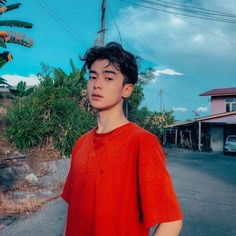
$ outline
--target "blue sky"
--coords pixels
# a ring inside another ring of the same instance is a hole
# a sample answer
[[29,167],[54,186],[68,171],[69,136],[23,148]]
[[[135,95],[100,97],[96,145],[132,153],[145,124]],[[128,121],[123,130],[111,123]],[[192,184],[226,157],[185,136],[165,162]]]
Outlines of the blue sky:
[[[199,97],[200,93],[216,88],[236,87],[236,28],[234,24],[204,20],[180,16],[144,8],[118,0],[107,0],[106,32],[106,42],[114,40],[120,42],[120,37],[116,26],[118,26],[124,47],[147,61],[143,65],[151,65],[155,70],[155,80],[144,88],[145,100],[142,105],[146,105],[150,110],[160,111],[160,89],[163,89],[163,105],[165,110],[173,109],[175,118],[182,121],[195,118],[193,111],[197,111],[203,116],[210,114],[210,108],[209,97]],[[29,85],[35,82],[36,74],[41,71],[40,63],[43,62],[53,67],[60,67],[66,71],[70,71],[69,59],[72,58],[77,65],[81,66],[78,55],[83,55],[87,48],[93,45],[97,32],[100,28],[101,0],[69,0],[65,1],[45,0],[18,1],[8,0],[8,5],[18,2],[22,3],[20,8],[2,15],[1,19],[14,19],[26,21],[33,23],[33,30],[1,27],[1,30],[17,30],[34,39],[34,45],[31,49],[8,43],[8,49],[13,54],[14,60],[1,68],[1,76],[7,79],[13,85],[19,80],[26,80]],[[184,4],[236,14],[236,0],[226,0],[222,6],[222,0],[214,0],[176,1],[170,0],[168,2]],[[130,0],[130,1],[143,4],[142,1]]]

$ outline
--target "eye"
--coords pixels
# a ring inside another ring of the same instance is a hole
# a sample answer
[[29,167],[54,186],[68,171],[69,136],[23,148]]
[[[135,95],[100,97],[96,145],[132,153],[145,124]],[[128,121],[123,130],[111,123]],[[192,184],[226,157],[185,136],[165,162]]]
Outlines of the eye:
[[97,78],[94,76],[89,76],[90,81],[91,80],[95,80]]
[[105,77],[105,80],[109,81],[113,80],[113,78],[107,77]]

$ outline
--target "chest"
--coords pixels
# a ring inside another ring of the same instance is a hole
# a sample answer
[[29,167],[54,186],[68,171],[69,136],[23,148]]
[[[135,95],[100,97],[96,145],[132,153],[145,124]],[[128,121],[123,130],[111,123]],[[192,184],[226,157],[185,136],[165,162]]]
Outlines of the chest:
[[92,140],[85,145],[81,145],[81,146],[77,152],[75,157],[74,170],[77,175],[92,174],[98,171],[105,173],[114,172],[124,173],[128,171],[135,171],[136,167],[137,151],[137,147],[131,142],[127,140],[123,139],[124,140],[118,140],[96,139]]

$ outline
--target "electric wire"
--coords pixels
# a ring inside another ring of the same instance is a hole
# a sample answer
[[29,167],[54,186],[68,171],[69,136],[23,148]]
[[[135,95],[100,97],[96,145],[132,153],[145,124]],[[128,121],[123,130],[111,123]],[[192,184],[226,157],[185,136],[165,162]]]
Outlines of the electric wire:
[[114,23],[117,29],[119,36],[121,45],[122,45],[122,41],[121,32],[120,31],[117,23],[112,12],[111,7],[110,1],[108,0],[108,4],[109,8],[108,8],[112,17]]
[[[164,94],[171,98],[173,98],[184,102],[191,103],[196,103],[200,101],[198,100],[197,100],[186,98],[181,97],[173,95],[168,92],[165,91],[167,90],[163,91]],[[156,94],[157,93],[158,97],[159,95],[156,90],[156,89],[151,88],[149,87],[145,87],[145,90],[148,90]]]
[[36,0],[38,3],[51,17],[65,30],[73,37],[77,40],[81,42],[86,49],[88,46],[88,44],[75,32],[74,31],[58,14],[43,0]]
[[[130,21],[133,25],[140,37],[141,39],[142,37],[143,42],[145,42],[148,46],[149,42],[147,42],[147,41],[140,30],[139,29],[131,17],[127,14],[126,15],[129,19]],[[120,4],[118,5],[122,6]],[[118,2],[120,3],[120,1]]]
[[191,7],[187,7],[183,5],[180,7],[181,6],[176,6],[170,3],[166,4],[167,3],[162,3],[161,1],[149,0],[143,0],[143,2],[147,2],[146,3],[155,5],[160,6],[166,8],[171,8],[180,11],[188,12],[193,14],[209,16],[219,16],[224,17],[235,18],[236,16],[236,15],[230,14],[231,13],[219,12],[220,13],[206,9],[202,10],[197,10]]
[[173,14],[175,17],[180,19],[184,21],[189,24],[193,25],[193,26],[198,28],[201,29],[201,30],[206,32],[214,36],[224,40],[225,41],[230,43],[234,45],[236,45],[236,42],[233,41],[225,37],[223,37],[223,36],[208,30],[194,23],[187,20],[182,17],[178,16],[174,14]]
[[236,24],[236,20],[230,20],[222,18],[212,17],[209,16],[209,17],[200,16],[191,14],[187,14],[179,12],[176,12],[168,10],[155,7],[151,6],[144,5],[137,3],[132,2],[127,0],[120,0],[120,1],[128,3],[132,5],[134,5],[145,8],[150,9],[167,13],[175,14],[189,17],[201,19],[215,21],[227,23],[232,23]]
[[221,12],[223,11],[212,10],[204,8],[194,6],[190,6],[185,4],[175,3],[167,1],[159,0],[153,0],[157,2],[157,1],[160,2],[176,6],[180,6],[184,8],[196,9],[200,10],[214,13],[219,13],[217,14],[222,15],[220,14],[228,16],[236,17],[236,15],[231,13]]
[[[206,29],[203,27],[199,26],[199,25],[194,23],[187,20],[182,17],[178,16],[175,14],[168,12],[166,13],[168,13],[175,16],[175,17],[180,19],[184,21],[189,24],[193,25],[193,26],[198,28],[212,35],[221,39],[234,45],[236,45],[236,42],[233,41],[225,37],[222,37],[224,36],[218,34]],[[129,3],[133,4],[130,2],[125,0],[121,0],[120,1]],[[140,5],[134,4],[138,6]],[[142,7],[141,5],[140,7]]]

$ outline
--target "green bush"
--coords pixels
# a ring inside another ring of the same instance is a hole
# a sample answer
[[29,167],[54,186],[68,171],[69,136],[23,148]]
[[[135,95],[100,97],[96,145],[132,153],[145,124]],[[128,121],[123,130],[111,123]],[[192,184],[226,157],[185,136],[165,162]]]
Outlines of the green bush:
[[[39,84],[30,95],[25,93],[26,96],[16,98],[13,106],[8,111],[6,116],[7,126],[5,134],[7,138],[19,148],[24,149],[47,144],[48,140],[52,140],[55,147],[59,149],[62,155],[69,155],[74,144],[77,138],[95,126],[96,120],[86,101],[82,103],[86,96],[84,92],[86,87],[86,81],[80,71],[76,68],[71,60],[72,72],[68,75],[60,69],[55,69],[50,73],[45,73],[42,78]],[[164,126],[174,122],[173,112],[158,113],[149,111],[146,107],[140,109],[139,106],[144,97],[143,90],[144,83],[138,83],[135,87],[134,91],[128,101],[129,119],[137,123],[141,126],[150,131],[156,135],[162,135]],[[146,74],[142,74],[143,78]]]
[[45,75],[38,86],[35,89],[33,93],[26,97],[20,99],[16,99],[14,104],[8,111],[6,117],[7,122],[6,137],[20,149],[25,149],[39,145],[43,145],[47,143],[47,140],[52,139],[54,146],[60,150],[62,155],[69,155],[74,144],[77,138],[95,126],[95,117],[90,113],[80,107],[81,93],[85,87],[86,83],[83,78],[79,78],[72,73],[68,77],[62,70],[56,69],[54,71],[54,76]]

